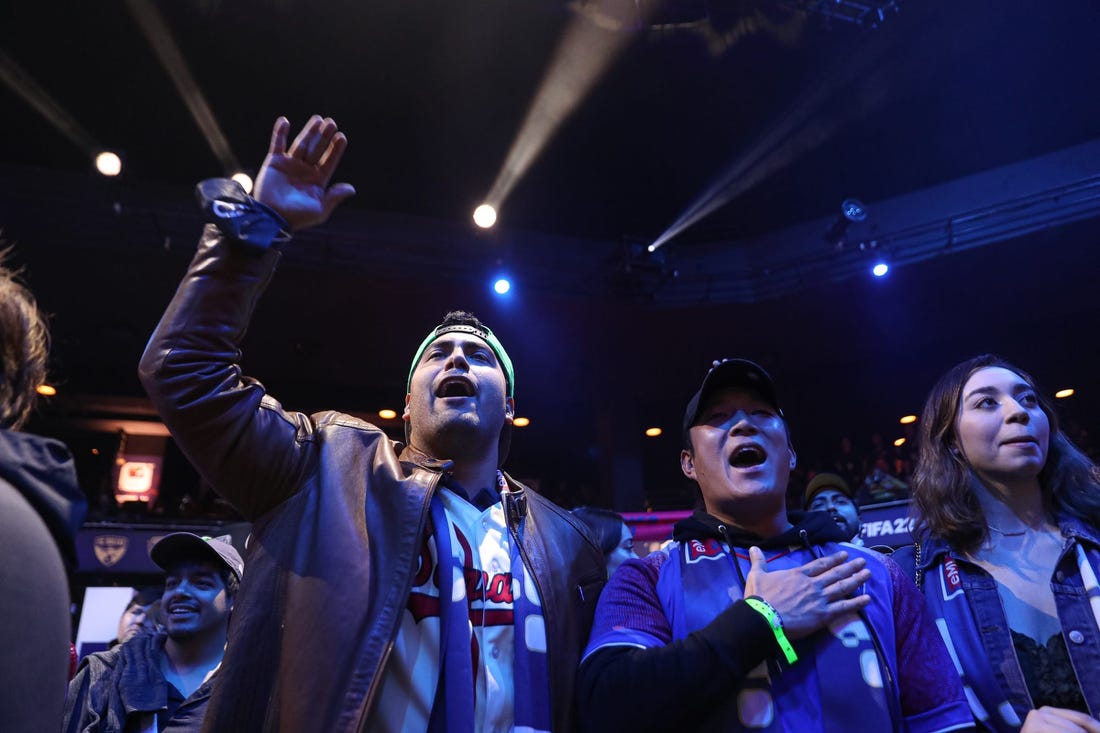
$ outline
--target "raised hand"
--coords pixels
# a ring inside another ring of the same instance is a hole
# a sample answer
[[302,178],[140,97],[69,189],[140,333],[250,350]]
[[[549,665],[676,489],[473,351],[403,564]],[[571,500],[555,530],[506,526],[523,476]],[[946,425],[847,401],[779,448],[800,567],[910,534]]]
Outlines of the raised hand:
[[1100,733],[1100,723],[1085,713],[1078,712],[1073,710],[1045,706],[1038,709],[1030,711],[1024,723],[1020,733]]
[[755,595],[767,601],[779,614],[787,637],[792,640],[808,636],[841,615],[859,610],[871,602],[870,596],[865,594],[849,599],[848,595],[871,577],[864,558],[847,561],[847,552],[842,551],[822,558],[818,558],[798,568],[768,572],[763,552],[757,546],[749,549],[751,568],[745,583],[745,596]]
[[356,193],[354,187],[346,183],[329,184],[347,146],[347,137],[337,130],[336,123],[331,119],[313,115],[288,148],[287,143],[290,125],[286,117],[281,117],[275,122],[267,155],[257,176],[253,194],[257,200],[273,209],[285,219],[294,231],[325,222],[337,205]]

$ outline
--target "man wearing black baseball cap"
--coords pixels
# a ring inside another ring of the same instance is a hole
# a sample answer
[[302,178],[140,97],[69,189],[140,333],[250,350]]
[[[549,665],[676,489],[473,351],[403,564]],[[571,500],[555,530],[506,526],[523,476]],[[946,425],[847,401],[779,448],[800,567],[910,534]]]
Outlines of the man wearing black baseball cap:
[[896,565],[872,553],[837,544],[847,539],[826,513],[787,515],[785,500],[788,477],[797,460],[773,380],[760,365],[740,358],[715,362],[685,409],[681,466],[685,475],[698,483],[705,507],[675,527],[673,543],[660,551],[622,564],[602,595],[578,680],[579,712],[586,730],[837,731],[875,733],[901,729],[926,732],[970,729],[971,716],[951,661],[912,583]]
[[114,648],[87,656],[68,688],[63,732],[133,730],[199,731],[225,649],[229,616],[245,568],[240,555],[227,539],[204,537],[181,531],[161,538],[150,550],[151,559],[166,572],[165,587],[160,599],[164,631],[140,633]]

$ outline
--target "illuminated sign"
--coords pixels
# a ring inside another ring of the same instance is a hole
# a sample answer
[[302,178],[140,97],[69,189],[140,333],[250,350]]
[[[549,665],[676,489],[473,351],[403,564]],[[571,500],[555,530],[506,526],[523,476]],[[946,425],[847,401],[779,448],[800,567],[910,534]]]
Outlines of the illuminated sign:
[[139,455],[124,455],[120,454],[116,461],[115,499],[119,502],[139,501],[152,503],[157,498],[162,460],[159,456]]

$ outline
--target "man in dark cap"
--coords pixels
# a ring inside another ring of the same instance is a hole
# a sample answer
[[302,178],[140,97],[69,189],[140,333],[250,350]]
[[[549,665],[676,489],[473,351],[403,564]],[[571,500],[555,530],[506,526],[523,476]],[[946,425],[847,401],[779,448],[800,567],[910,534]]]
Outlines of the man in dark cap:
[[872,733],[899,729],[926,733],[969,729],[972,720],[956,672],[912,582],[891,562],[859,548],[837,544],[848,539],[825,513],[787,516],[785,497],[789,474],[796,461],[788,426],[770,376],[754,362],[739,359],[716,362],[685,409],[681,463],[684,474],[698,483],[705,507],[675,527],[673,543],[663,550],[622,564],[600,599],[592,634],[578,678],[578,707],[584,729],[592,731],[775,731]]
[[422,340],[411,364],[404,410],[407,444],[392,442],[380,428],[348,415],[330,412],[310,416],[284,410],[257,381],[241,376],[240,345],[254,307],[293,232],[323,222],[353,188],[329,183],[347,143],[332,120],[314,117],[288,146],[289,122],[279,119],[251,199],[234,182],[206,181],[198,187],[210,223],[187,275],[147,347],[140,369],[142,381],[177,442],[211,485],[254,522],[249,578],[239,599],[231,641],[206,721],[211,730],[376,731],[571,730],[574,722],[574,678],[598,595],[606,578],[602,554],[574,518],[502,472],[514,411],[514,371],[504,347],[490,329],[468,313],[452,312]]
[[165,626],[163,632],[140,633],[111,649],[87,656],[69,686],[62,730],[68,733],[91,731],[199,731],[225,650],[229,618],[243,573],[243,560],[227,539],[216,539],[184,532],[165,535],[151,549],[150,556],[165,572],[165,588],[160,598]]
[[832,473],[818,473],[807,483],[803,505],[806,511],[821,511],[828,512],[833,520],[850,539],[853,544],[862,545],[860,513],[855,501],[853,492],[848,483],[839,475]]

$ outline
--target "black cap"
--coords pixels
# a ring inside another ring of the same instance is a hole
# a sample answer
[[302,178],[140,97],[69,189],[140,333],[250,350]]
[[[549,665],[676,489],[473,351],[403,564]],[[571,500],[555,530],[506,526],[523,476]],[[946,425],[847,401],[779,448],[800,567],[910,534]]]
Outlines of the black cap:
[[762,367],[754,362],[743,359],[726,359],[715,361],[705,377],[699,389],[689,401],[684,416],[682,437],[685,449],[690,447],[689,430],[698,420],[701,406],[705,405],[708,398],[718,390],[729,387],[737,387],[750,390],[758,395],[775,408],[780,417],[784,417],[776,395],[774,381]]
[[803,502],[804,508],[808,508],[817,494],[827,489],[838,491],[854,501],[854,493],[846,480],[838,474],[830,473],[818,473],[811,479],[806,488]]
[[179,561],[199,559],[223,564],[230,569],[240,582],[243,577],[244,564],[240,555],[227,538],[204,537],[187,532],[178,532],[163,536],[150,550],[150,556],[154,563],[166,570]]

